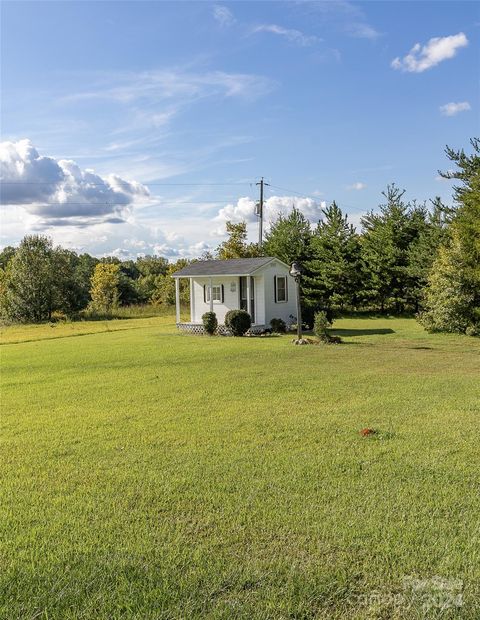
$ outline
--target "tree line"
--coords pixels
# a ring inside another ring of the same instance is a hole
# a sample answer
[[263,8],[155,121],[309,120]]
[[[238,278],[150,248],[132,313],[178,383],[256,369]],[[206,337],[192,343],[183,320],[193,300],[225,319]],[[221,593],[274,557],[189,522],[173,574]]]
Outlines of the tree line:
[[[279,215],[268,230],[262,247],[248,242],[246,222],[226,224],[228,238],[212,253],[206,253],[197,260],[238,258],[264,255],[277,257],[288,264],[297,260],[303,265],[302,296],[307,323],[318,309],[326,312],[367,311],[416,314],[427,329],[477,334],[480,330],[480,139],[471,139],[473,152],[468,156],[463,150],[446,149],[447,157],[457,168],[441,175],[459,182],[454,188],[453,206],[447,206],[437,197],[428,204],[404,200],[405,192],[392,183],[383,193],[383,202],[361,218],[361,229],[358,233],[336,202],[323,209],[321,220],[314,227],[296,207],[288,215]],[[24,238],[18,248],[6,247],[0,254],[0,313],[10,321],[37,322],[50,319],[56,314],[75,316],[111,315],[119,305],[146,304],[173,305],[175,301],[174,282],[170,275],[190,262],[185,258],[170,264],[164,256],[146,256],[124,262],[113,256],[101,259],[54,246],[48,237],[33,235]],[[189,290],[186,282],[181,281],[181,302],[188,303]]]

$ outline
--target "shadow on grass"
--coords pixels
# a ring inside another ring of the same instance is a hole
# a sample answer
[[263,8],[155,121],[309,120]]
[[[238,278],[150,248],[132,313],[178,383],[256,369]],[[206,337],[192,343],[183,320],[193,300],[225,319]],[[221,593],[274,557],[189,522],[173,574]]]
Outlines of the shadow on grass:
[[385,328],[381,329],[331,329],[332,334],[340,336],[360,336],[381,335],[385,335],[395,333],[395,331],[389,328]]

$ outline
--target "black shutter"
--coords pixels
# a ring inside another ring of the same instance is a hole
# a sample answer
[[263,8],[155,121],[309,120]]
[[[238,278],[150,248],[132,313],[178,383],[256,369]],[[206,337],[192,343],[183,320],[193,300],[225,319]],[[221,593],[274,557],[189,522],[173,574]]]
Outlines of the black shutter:
[[276,304],[277,302],[277,276],[274,276],[274,300]]
[[222,283],[221,288],[221,303],[224,303],[224,286]]
[[203,289],[204,303],[208,302],[207,301],[206,296],[206,285],[203,285]]
[[285,275],[285,301],[288,302],[288,279]]

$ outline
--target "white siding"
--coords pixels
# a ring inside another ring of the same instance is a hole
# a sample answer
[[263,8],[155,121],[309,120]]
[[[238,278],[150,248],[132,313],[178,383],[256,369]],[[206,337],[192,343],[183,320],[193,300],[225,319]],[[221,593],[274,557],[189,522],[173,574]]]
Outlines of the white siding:
[[254,276],[255,286],[255,323],[259,325],[265,325],[265,302],[264,279],[264,275]]
[[[291,315],[296,316],[296,285],[294,280],[289,274],[289,268],[278,261],[274,261],[268,265],[258,270],[254,276],[255,286],[255,324],[269,326],[271,318],[282,318],[287,324],[292,322]],[[216,314],[219,324],[223,324],[226,313],[232,309],[238,309],[240,305],[240,276],[220,276],[212,278],[212,285],[224,285],[224,303],[213,302],[213,310]],[[210,310],[210,303],[204,301],[204,285],[208,287],[210,283],[210,278],[197,276],[193,278],[193,291],[194,297],[192,322],[202,323],[202,315]],[[288,297],[286,302],[275,303],[274,276],[287,276]],[[232,291],[232,284],[235,290]]]
[[[239,278],[236,276],[224,276],[220,277],[212,277],[212,285],[224,285],[224,304],[214,301],[213,306],[213,310],[216,314],[219,323],[223,325],[225,315],[229,310],[239,308]],[[211,280],[207,277],[195,277],[193,282],[195,299],[194,308],[194,322],[202,323],[202,314],[210,311],[210,302],[204,302],[204,285],[209,286]],[[231,291],[231,284],[235,284],[235,291]]]
[[[289,268],[279,262],[275,261],[262,269],[264,284],[263,288],[264,292],[265,300],[264,306],[265,310],[265,325],[269,326],[271,318],[282,318],[287,324],[292,322],[290,315],[296,316],[297,312],[296,307],[296,284],[293,278],[289,274]],[[287,284],[288,294],[286,302],[275,303],[275,297],[274,280],[275,276],[283,276],[287,275]]]

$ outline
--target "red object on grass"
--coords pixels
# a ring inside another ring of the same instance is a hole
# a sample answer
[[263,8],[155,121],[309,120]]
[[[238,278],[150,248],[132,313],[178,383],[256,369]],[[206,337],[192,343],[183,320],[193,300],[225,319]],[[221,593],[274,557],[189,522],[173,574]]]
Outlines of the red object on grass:
[[376,434],[378,432],[374,429],[370,428],[365,428],[360,431],[360,434],[364,437]]

